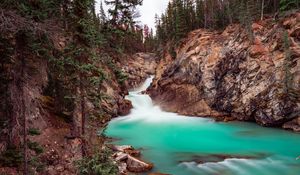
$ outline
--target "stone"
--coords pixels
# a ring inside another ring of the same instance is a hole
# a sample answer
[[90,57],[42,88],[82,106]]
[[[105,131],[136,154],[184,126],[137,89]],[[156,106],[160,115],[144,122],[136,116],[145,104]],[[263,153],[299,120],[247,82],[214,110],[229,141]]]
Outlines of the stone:
[[59,172],[63,172],[65,168],[61,165],[59,165],[55,167],[55,170]]
[[262,30],[263,29],[263,25],[262,27],[261,25],[257,23],[253,23],[252,25],[252,29],[255,31],[258,30]]
[[122,100],[119,104],[118,113],[118,115],[123,116],[125,116],[129,114],[132,107],[133,107],[131,101],[124,99],[126,100]]
[[127,175],[128,174],[127,171],[127,164],[125,163],[121,163],[118,165],[119,173],[122,175]]
[[119,162],[122,161],[126,160],[128,158],[128,154],[120,152],[116,153],[114,156],[113,154],[114,160],[115,160]]
[[48,175],[56,175],[55,167],[53,166],[49,166],[46,171]]
[[300,117],[297,118],[291,121],[284,123],[282,127],[285,129],[290,130],[297,132],[300,132]]
[[149,171],[153,168],[153,164],[149,163],[147,163],[132,156],[128,155],[128,158],[126,164],[127,162],[127,167],[128,171],[136,173],[140,173]]

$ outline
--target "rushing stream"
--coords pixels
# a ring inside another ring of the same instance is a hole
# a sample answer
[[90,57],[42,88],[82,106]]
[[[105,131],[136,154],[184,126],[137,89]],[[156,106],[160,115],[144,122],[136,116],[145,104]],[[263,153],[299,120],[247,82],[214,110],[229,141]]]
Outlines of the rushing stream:
[[159,107],[153,105],[150,96],[139,93],[150,85],[152,79],[148,78],[141,88],[131,91],[127,97],[131,101],[134,107],[131,111],[130,115],[112,120],[104,133],[110,137],[120,139],[113,143],[121,145],[130,145],[142,149],[143,159],[144,160],[154,163],[155,167],[153,172],[169,173],[175,175],[279,175],[300,175],[300,160],[295,159],[300,155],[300,134],[293,133],[279,129],[265,128],[252,123],[240,122],[232,122],[228,123],[216,122],[210,119],[181,116],[177,114],[162,111]]

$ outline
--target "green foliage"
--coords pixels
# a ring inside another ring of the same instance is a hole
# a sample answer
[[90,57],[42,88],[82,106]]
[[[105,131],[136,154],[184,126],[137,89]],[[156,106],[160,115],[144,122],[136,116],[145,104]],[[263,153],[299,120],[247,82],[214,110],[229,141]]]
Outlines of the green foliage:
[[27,0],[2,0],[4,1],[0,6],[1,7],[5,9],[13,9],[18,11],[23,16],[31,18],[35,20],[36,21],[42,21],[57,14],[59,11],[60,2],[57,0],[37,0],[33,1]]
[[82,175],[117,175],[118,173],[118,169],[116,165],[115,165],[110,157],[111,155],[111,151],[107,149],[105,149],[98,153],[97,153],[90,157],[87,157],[77,162],[77,166],[79,170],[79,174]]
[[35,156],[33,157],[32,157],[29,163],[31,167],[33,167],[36,171],[40,173],[43,172],[44,172],[46,166],[45,163],[42,162],[41,159]]
[[289,10],[293,8],[299,8],[300,6],[300,0],[280,0],[280,10],[283,11]]
[[1,155],[0,156],[0,165],[6,167],[19,167],[21,165],[23,158],[23,157],[22,153],[18,150],[14,148],[10,148],[8,149]]
[[128,76],[118,67],[116,65],[111,59],[108,59],[107,62],[108,66],[112,69],[117,79],[118,83],[122,85],[127,80]]
[[252,29],[253,16],[255,16],[254,11],[255,13],[255,3],[248,2],[247,0],[242,0],[239,9],[240,13],[239,18],[240,23],[244,26],[246,30],[248,35],[248,38],[252,43],[254,39],[254,35]]
[[40,135],[42,133],[38,130],[40,129],[34,128],[29,128],[28,130],[28,134],[32,136],[36,135]]
[[34,151],[38,154],[40,154],[44,152],[44,150],[42,146],[38,143],[37,142],[33,142],[29,141],[28,144],[28,148]]
[[111,16],[110,22],[115,28],[117,25],[121,25],[123,24],[129,27],[133,27],[134,26],[136,22],[134,20],[136,13],[136,6],[141,5],[142,5],[143,0],[105,0],[104,2],[108,5],[112,6],[111,7],[108,12]]
[[[160,17],[156,16],[157,41],[162,45],[166,44],[168,42],[178,41],[185,37],[187,33],[198,28],[219,29],[223,29],[230,24],[239,22],[243,24],[248,32],[251,40],[253,38],[250,29],[252,21],[260,19],[261,14],[276,14],[279,9],[279,0],[270,1],[264,0],[259,0],[255,1],[251,0],[222,0],[224,1],[216,0],[174,0],[169,2],[167,9]],[[287,10],[286,5],[290,8],[299,8],[299,3],[294,3],[300,0],[281,0],[286,3],[281,3],[283,8]],[[264,2],[264,6],[262,6],[262,2]]]

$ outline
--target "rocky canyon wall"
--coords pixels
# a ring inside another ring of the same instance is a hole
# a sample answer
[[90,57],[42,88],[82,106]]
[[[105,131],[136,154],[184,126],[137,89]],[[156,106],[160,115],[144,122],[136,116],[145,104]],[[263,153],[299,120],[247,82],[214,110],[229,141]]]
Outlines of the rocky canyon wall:
[[299,130],[299,124],[297,119],[300,115],[300,104],[299,100],[300,84],[300,12],[283,17],[278,22],[271,18],[251,24],[251,31],[242,26],[237,24],[228,26],[224,31],[220,32],[201,29],[191,32],[180,47],[176,50],[177,56],[173,59],[167,54],[160,62],[156,71],[156,76],[152,85],[148,90],[148,92],[157,104],[166,110],[194,116],[211,116],[221,120],[236,119],[244,121],[254,121],[261,125],[268,126],[282,126],[296,130]]

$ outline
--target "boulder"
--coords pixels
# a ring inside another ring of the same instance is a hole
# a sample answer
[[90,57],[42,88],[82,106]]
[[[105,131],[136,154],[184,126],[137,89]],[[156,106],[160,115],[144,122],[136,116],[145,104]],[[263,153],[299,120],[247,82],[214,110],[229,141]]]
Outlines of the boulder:
[[300,117],[297,118],[291,121],[287,122],[282,126],[284,129],[291,130],[296,132],[300,132]]
[[133,107],[131,101],[124,99],[126,100],[121,100],[123,101],[119,102],[118,115],[123,116],[125,116],[129,114],[132,107]]
[[127,169],[131,172],[140,173],[149,171],[153,168],[153,164],[149,163],[147,163],[132,156],[128,155],[128,158],[126,164],[127,162]]

